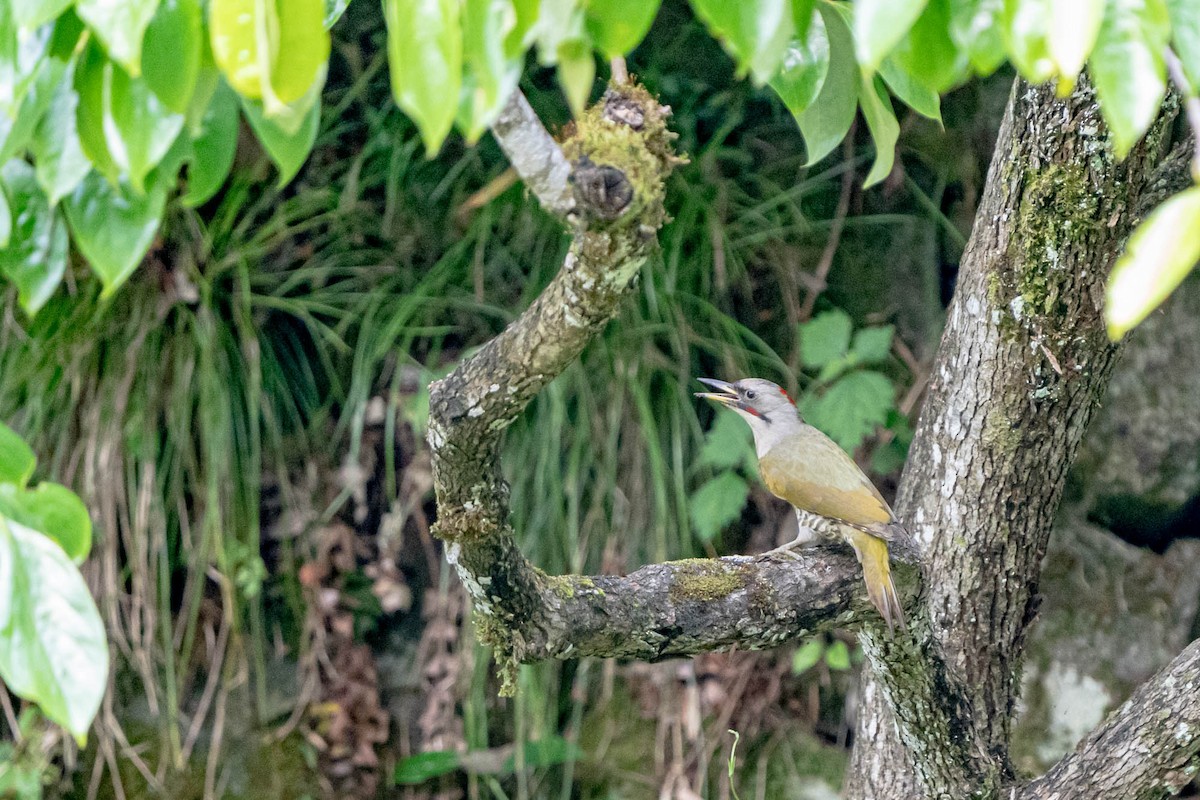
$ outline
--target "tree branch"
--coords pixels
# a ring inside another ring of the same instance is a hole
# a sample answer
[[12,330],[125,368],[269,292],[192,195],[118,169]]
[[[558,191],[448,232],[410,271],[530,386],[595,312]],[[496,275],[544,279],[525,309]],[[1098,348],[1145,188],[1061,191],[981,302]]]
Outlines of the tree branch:
[[1014,795],[1015,800],[1056,800],[1079,797],[1079,787],[1086,786],[1088,800],[1120,800],[1176,794],[1200,772],[1200,644],[1200,639],[1190,645],[1166,667],[1143,685],[1071,754],[1065,757],[1042,777],[1029,783]]
[[492,132],[500,146],[523,182],[538,199],[543,208],[559,217],[565,217],[576,207],[570,184],[571,166],[559,146],[549,134],[521,91],[516,88],[493,125]]

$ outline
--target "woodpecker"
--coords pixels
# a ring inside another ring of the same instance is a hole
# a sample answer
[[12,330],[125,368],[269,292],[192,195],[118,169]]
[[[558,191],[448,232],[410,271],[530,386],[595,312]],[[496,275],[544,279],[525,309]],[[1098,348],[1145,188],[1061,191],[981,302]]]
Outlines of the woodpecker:
[[877,489],[846,452],[819,430],[805,423],[793,401],[781,387],[765,379],[747,378],[733,383],[700,377],[699,381],[714,389],[716,393],[696,393],[696,397],[714,401],[738,413],[750,425],[754,438],[761,476],[770,492],[794,506],[801,530],[795,541],[769,552],[786,552],[809,539],[808,530],[850,544],[862,566],[868,597],[893,633],[895,625],[904,630],[903,612],[890,572],[888,543],[907,533]]

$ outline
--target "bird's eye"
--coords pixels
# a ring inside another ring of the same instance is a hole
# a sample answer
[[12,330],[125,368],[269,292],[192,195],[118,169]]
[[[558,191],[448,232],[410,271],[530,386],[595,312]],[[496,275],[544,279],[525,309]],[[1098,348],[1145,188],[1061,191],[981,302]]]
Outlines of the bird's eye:
[[745,394],[746,399],[751,400],[755,399],[758,393],[753,390],[748,390]]

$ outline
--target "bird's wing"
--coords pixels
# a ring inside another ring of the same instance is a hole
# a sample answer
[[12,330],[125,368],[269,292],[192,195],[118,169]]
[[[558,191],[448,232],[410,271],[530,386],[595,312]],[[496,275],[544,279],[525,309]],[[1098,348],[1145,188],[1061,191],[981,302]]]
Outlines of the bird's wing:
[[847,453],[815,428],[811,428],[778,444],[760,458],[760,470],[765,483],[772,493],[801,509],[866,529],[886,539],[887,526],[895,520],[894,514],[875,487]]

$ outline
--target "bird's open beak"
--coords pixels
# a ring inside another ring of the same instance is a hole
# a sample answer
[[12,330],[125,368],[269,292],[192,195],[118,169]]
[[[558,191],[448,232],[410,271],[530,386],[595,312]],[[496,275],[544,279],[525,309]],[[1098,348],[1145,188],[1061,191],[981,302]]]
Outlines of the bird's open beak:
[[713,401],[730,408],[737,410],[744,410],[745,406],[740,399],[736,390],[732,384],[721,380],[705,378],[697,378],[700,382],[719,391],[715,393],[695,393],[696,397]]

